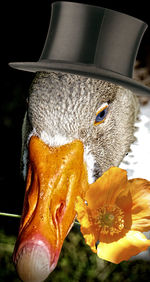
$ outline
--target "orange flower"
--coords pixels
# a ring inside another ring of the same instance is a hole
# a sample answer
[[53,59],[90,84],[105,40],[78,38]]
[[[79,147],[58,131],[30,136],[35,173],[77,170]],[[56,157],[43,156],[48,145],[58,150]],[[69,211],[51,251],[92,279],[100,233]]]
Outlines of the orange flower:
[[116,167],[112,167],[107,171],[94,183],[90,185],[84,200],[78,196],[76,204],[77,218],[81,225],[81,230],[87,244],[91,247],[92,251],[96,252],[99,257],[114,263],[119,263],[124,260],[128,260],[132,256],[146,250],[150,245],[150,240],[148,240],[142,232],[150,230],[150,182],[143,179],[139,179],[127,180],[127,175],[126,171]]

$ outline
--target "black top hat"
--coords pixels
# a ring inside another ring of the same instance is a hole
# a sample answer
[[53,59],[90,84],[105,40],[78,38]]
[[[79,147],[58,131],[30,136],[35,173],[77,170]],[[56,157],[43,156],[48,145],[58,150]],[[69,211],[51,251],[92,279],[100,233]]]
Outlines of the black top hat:
[[132,79],[132,75],[134,63],[141,39],[147,27],[145,23],[140,20],[125,14],[105,8],[82,4],[69,2],[56,2],[52,4],[51,22],[43,51],[39,61],[35,62],[16,62],[10,63],[11,67],[22,70],[34,72],[41,71],[59,71],[73,73],[104,80],[121,85],[131,90],[136,93],[146,95],[150,95],[150,88],[147,87]]

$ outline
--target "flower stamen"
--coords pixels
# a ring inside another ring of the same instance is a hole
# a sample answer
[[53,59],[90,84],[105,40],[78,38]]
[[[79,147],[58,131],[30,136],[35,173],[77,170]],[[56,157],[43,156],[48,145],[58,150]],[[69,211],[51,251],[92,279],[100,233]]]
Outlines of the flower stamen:
[[115,205],[114,206],[108,205],[110,206],[104,206],[98,209],[98,214],[96,218],[96,225],[97,223],[100,229],[100,233],[104,235],[107,234],[113,235],[116,234],[120,233],[124,227],[124,214],[123,212],[119,207]]

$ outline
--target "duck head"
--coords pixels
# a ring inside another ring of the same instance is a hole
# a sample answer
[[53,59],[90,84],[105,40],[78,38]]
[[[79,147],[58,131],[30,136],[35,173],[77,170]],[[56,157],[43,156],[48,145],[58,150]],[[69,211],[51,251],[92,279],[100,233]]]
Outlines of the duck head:
[[112,166],[118,166],[123,158],[129,150],[131,143],[135,140],[134,135],[134,124],[136,120],[138,111],[138,100],[132,92],[121,87],[108,82],[73,74],[55,73],[42,73],[37,73],[37,74],[31,86],[29,95],[28,108],[24,120],[22,134],[22,150],[23,174],[26,180],[26,188],[23,211],[18,238],[16,244],[13,257],[20,277],[23,281],[43,281],[55,267],[57,263],[63,242],[69,231],[74,221],[76,214],[75,215],[74,205],[77,195],[84,194],[88,187],[88,183],[92,183],[108,169]]

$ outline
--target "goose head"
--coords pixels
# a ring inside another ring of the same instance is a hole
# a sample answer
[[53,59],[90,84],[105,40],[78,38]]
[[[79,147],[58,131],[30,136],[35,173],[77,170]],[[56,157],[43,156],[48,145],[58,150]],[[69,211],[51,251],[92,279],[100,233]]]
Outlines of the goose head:
[[22,134],[22,150],[23,172],[26,182],[26,189],[23,212],[19,233],[14,252],[14,259],[19,275],[23,281],[43,281],[55,267],[57,263],[63,242],[69,231],[74,221],[76,215],[74,209],[74,205],[76,197],[79,193],[85,193],[89,183],[93,182],[112,166],[118,166],[124,157],[129,151],[131,143],[135,140],[134,133],[135,128],[134,124],[136,120],[138,112],[138,101],[135,95],[129,90],[117,85],[104,81],[73,74],[38,72],[31,86],[29,93],[28,108],[24,120]]

